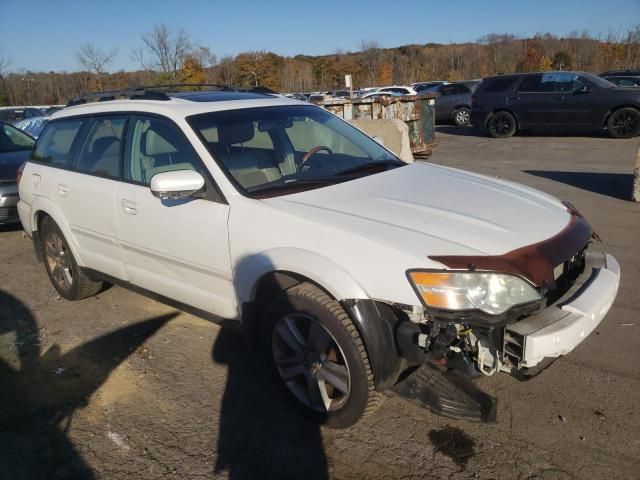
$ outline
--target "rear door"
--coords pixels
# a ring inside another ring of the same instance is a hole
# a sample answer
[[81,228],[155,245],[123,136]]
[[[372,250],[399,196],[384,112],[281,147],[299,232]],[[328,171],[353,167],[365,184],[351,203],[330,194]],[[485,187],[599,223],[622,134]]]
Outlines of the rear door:
[[121,279],[125,278],[124,265],[118,242],[118,235],[115,214],[115,195],[121,173],[122,150],[127,119],[126,115],[105,115],[85,120],[74,120],[84,124],[75,147],[76,154],[68,168],[57,172],[53,195],[67,222],[78,246],[78,253],[83,262],[84,266]]
[[435,105],[435,115],[437,120],[450,120],[452,110],[456,101],[457,85],[453,84],[443,85],[438,88],[440,96],[436,98]]
[[[215,187],[205,167],[178,126],[164,117],[138,115],[131,117],[124,160],[123,181],[119,184],[116,195],[116,214],[121,246],[129,281],[140,287],[224,318],[236,317],[238,310],[233,284],[228,241],[228,225],[229,206],[222,200],[211,199],[206,194],[213,193]],[[205,198],[189,198],[182,200],[161,200],[152,194],[149,187],[151,179],[156,174],[174,170],[195,170],[206,177]]]
[[513,109],[516,114],[521,128],[529,126],[541,126],[554,125],[558,124],[558,112],[561,106],[561,101],[555,91],[555,80],[553,74],[539,74],[527,76],[522,80],[517,88],[515,99],[513,103]]

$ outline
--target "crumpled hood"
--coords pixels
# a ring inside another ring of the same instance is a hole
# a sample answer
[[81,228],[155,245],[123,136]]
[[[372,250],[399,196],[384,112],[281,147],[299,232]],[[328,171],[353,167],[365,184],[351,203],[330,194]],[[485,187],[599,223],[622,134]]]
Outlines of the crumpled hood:
[[11,181],[15,182],[17,177],[17,170],[21,163],[27,160],[31,152],[30,148],[29,150],[23,150],[6,152],[0,151],[0,182],[9,182]]
[[286,212],[352,232],[423,257],[434,255],[497,255],[550,238],[566,227],[571,218],[565,206],[555,198],[536,190],[513,183],[463,171],[421,162],[417,162],[408,166],[319,189],[263,200],[271,205]]

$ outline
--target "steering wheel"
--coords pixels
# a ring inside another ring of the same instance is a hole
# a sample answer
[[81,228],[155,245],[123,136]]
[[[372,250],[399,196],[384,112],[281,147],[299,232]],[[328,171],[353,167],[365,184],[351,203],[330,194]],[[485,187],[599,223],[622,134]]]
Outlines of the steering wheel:
[[329,153],[329,154],[333,154],[332,150],[328,146],[318,145],[306,152],[303,156],[299,165],[298,165],[296,170],[299,172],[301,171],[307,161],[314,155],[320,151],[325,151]]

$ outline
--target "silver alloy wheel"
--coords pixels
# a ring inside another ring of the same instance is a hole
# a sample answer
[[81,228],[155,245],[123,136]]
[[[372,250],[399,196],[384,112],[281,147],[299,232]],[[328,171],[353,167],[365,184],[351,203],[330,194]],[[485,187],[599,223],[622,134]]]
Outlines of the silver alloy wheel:
[[461,110],[456,113],[456,122],[460,125],[466,125],[469,123],[470,119],[470,115],[468,111],[464,110]]
[[59,288],[65,291],[69,291],[73,283],[73,276],[71,260],[68,254],[64,243],[61,237],[56,232],[50,232],[45,239],[45,254],[48,268],[54,281]]
[[351,382],[350,371],[343,352],[333,335],[316,319],[306,314],[294,313],[285,316],[276,323],[272,336],[272,353],[278,373],[287,387],[296,398],[309,408],[322,413],[339,409],[347,400],[350,392]]

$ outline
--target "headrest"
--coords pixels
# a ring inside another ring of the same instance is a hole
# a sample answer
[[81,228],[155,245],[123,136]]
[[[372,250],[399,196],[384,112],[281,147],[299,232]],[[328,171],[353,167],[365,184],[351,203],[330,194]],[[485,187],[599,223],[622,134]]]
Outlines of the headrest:
[[247,142],[254,137],[254,124],[251,122],[244,123],[236,123],[228,125],[218,125],[218,137],[220,143],[230,145]]
[[120,141],[117,137],[113,136],[109,136],[107,137],[103,137],[98,139],[93,142],[92,151],[93,156],[97,158],[105,156],[109,156],[118,155],[120,146]]

